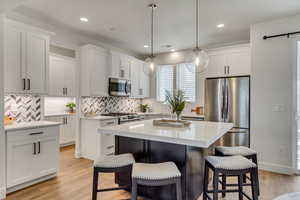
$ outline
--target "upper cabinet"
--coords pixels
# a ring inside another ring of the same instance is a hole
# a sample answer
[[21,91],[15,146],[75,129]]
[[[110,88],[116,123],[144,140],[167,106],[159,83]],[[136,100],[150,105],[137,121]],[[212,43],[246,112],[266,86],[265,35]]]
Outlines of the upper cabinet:
[[91,45],[86,45],[81,48],[81,96],[108,96],[108,68],[109,64],[108,60],[109,56],[107,50],[100,47],[95,46]]
[[49,95],[54,96],[69,96],[73,97],[76,96],[76,63],[75,59],[61,56],[56,56],[52,55],[51,57],[50,55],[49,77]]
[[5,91],[7,93],[22,93],[43,94],[47,94],[48,83],[49,49],[49,42],[50,34],[46,32],[32,27],[8,20],[7,20],[5,24],[5,44],[4,42],[5,50],[5,55],[4,60],[5,64],[4,69],[5,77],[4,75]]
[[130,63],[131,63],[131,97],[134,98],[145,98],[149,97],[149,81],[150,83],[149,74],[149,66],[144,62],[133,58]]
[[216,50],[212,50],[208,52],[210,59],[210,60],[207,71],[205,73],[205,77],[218,77],[235,76],[250,75],[251,73],[251,54],[250,45],[237,45],[239,46],[218,49]]
[[110,54],[110,66],[109,77],[116,78],[125,79],[129,80],[130,78],[130,57],[127,55],[117,52],[111,51]]

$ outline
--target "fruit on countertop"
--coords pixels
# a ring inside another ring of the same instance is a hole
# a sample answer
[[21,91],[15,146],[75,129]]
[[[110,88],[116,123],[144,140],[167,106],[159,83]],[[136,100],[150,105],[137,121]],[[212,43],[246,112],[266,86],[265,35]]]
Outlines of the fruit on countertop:
[[4,117],[4,125],[9,125],[13,124],[16,120],[16,118],[15,117],[5,116]]

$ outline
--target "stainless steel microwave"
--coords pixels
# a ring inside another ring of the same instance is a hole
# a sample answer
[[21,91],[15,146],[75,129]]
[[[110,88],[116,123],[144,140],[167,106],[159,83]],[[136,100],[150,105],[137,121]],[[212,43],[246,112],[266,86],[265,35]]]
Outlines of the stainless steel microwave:
[[131,92],[131,82],[130,80],[114,78],[109,78],[109,95],[112,96],[130,96]]

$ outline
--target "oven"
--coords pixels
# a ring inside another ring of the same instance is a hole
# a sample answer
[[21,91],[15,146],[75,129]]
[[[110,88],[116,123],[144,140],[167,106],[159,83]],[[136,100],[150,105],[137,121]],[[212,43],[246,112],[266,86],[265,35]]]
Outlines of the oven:
[[112,96],[130,96],[131,92],[131,82],[130,80],[114,78],[109,78],[109,95]]

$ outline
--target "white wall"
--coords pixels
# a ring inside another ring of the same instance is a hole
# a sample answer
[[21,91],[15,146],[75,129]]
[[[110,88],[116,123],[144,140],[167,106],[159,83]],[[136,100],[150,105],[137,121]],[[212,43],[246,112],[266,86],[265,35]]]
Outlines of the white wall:
[[6,178],[5,167],[6,165],[5,160],[6,162],[5,153],[5,136],[3,128],[3,115],[4,101],[3,103],[4,98],[3,93],[4,93],[3,88],[3,63],[4,65],[3,58],[3,17],[4,16],[0,15],[0,199],[4,199],[5,198],[6,190]]
[[251,147],[258,151],[260,167],[272,171],[286,173],[292,173],[295,166],[295,160],[296,134],[294,126],[295,122],[294,118],[294,81],[296,77],[296,63],[297,59],[296,52],[296,46],[297,42],[300,38],[295,37],[288,39],[285,37],[266,40],[261,39],[264,35],[277,34],[296,31],[300,31],[300,15],[279,20],[256,24],[251,27],[252,62],[251,95]]

